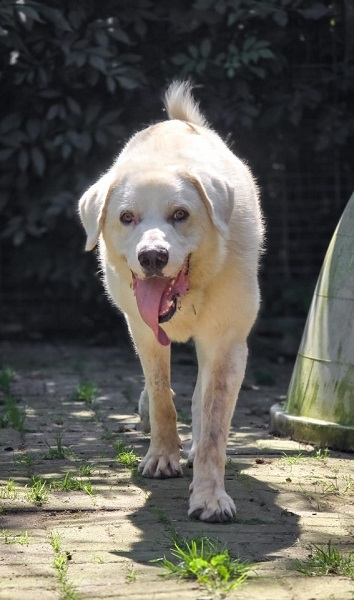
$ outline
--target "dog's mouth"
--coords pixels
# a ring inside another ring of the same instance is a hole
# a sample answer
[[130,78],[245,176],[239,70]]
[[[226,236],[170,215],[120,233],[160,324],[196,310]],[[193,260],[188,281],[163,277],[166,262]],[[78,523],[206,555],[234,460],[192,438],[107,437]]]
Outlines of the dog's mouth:
[[169,278],[154,276],[140,280],[133,272],[133,288],[140,314],[145,323],[152,329],[158,341],[163,345],[170,345],[170,339],[159,325],[161,323],[165,323],[172,319],[178,307],[178,298],[182,297],[188,292],[189,286],[189,256],[176,276],[177,277]]

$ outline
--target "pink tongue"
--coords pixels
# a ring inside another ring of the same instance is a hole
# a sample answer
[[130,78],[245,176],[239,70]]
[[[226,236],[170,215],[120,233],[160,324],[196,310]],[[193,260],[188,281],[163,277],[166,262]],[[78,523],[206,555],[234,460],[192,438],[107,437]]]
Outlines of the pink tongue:
[[134,287],[138,308],[142,318],[147,325],[152,329],[158,341],[165,346],[170,344],[170,340],[158,323],[159,311],[162,295],[166,286],[166,280],[158,277],[153,277],[145,280],[143,280],[136,278],[134,282]]

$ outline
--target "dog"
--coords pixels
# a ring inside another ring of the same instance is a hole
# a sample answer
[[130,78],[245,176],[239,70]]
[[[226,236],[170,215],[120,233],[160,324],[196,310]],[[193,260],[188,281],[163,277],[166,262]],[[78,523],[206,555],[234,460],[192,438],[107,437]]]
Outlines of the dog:
[[249,169],[209,126],[194,99],[190,83],[174,81],[165,92],[165,103],[168,119],[148,127],[135,134],[125,146],[111,167],[79,200],[79,213],[87,236],[86,251],[99,245],[99,257],[106,289],[115,304],[123,312],[144,373],[145,383],[139,402],[139,411],[144,432],[151,431],[150,447],[138,468],[145,478],[181,477],[180,454],[181,444],[176,425],[177,420],[170,383],[170,342],[185,342],[192,338],[195,343],[198,362],[198,377],[192,400],[192,443],[187,461],[193,464],[193,480],[190,487],[189,516],[208,522],[232,520],[236,511],[235,504],[225,490],[224,481],[227,442],[230,425],[247,362],[247,338],[257,316],[260,301],[258,270],[264,229],[257,185]]

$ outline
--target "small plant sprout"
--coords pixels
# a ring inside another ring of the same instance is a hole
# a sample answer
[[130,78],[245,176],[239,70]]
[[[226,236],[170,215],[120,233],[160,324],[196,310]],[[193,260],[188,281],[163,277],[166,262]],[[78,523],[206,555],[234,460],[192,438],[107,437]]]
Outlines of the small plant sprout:
[[0,390],[6,394],[10,393],[10,384],[12,383],[14,376],[13,370],[8,366],[4,366],[0,371]]
[[16,401],[14,397],[10,395],[5,397],[4,405],[4,409],[0,416],[0,428],[12,427],[17,430],[21,432],[24,430],[25,413],[17,406]]
[[128,583],[132,583],[136,581],[137,579],[137,572],[134,568],[133,566],[132,566],[128,568],[126,575],[126,580]]
[[27,467],[29,469],[31,468],[34,461],[34,457],[30,454],[26,453],[23,453],[15,459],[17,464]]
[[61,537],[59,533],[57,532],[51,532],[50,537],[50,543],[53,549],[56,553],[60,552],[61,548]]
[[62,441],[62,437],[60,432],[58,432],[55,437],[56,441],[56,447],[52,448],[46,441],[46,444],[49,449],[47,453],[44,456],[45,459],[67,459],[71,457],[73,453],[68,447],[63,445]]
[[134,451],[132,447],[127,447],[123,442],[119,441],[114,444],[117,453],[116,460],[121,464],[129,468],[135,468],[139,462],[140,458]]
[[98,389],[91,381],[85,380],[80,383],[77,387],[74,393],[74,400],[82,401],[90,405],[92,405],[94,401],[96,394],[97,396]]
[[23,532],[18,534],[12,533],[6,530],[2,530],[4,531],[0,532],[0,537],[3,538],[5,544],[13,544],[28,545],[30,540],[29,539],[28,532]]
[[25,498],[26,500],[35,504],[39,506],[46,502],[48,498],[47,484],[44,480],[37,476],[32,476],[31,480],[31,484],[27,484],[25,487]]
[[55,532],[51,532],[49,540],[55,554],[53,562],[53,566],[57,573],[57,578],[62,590],[61,599],[64,600],[78,600],[78,594],[68,580],[67,572],[68,570],[68,563],[72,558],[71,552],[62,551],[61,537],[59,533]]
[[14,500],[18,498],[18,492],[16,488],[15,482],[13,480],[9,480],[5,485],[1,486],[0,487],[0,499],[9,499]]
[[329,449],[327,448],[324,449],[318,448],[315,452],[314,458],[317,460],[323,460],[323,461],[329,458]]
[[92,486],[90,481],[85,481],[78,479],[72,475],[72,474],[69,470],[63,478],[57,480],[52,482],[50,486],[52,490],[59,491],[83,491],[89,495],[93,494]]
[[310,545],[311,553],[308,559],[304,561],[297,560],[295,563],[296,570],[308,576],[328,576],[332,575],[347,576],[354,579],[354,553],[344,554],[332,545],[329,540],[326,547],[321,547],[314,544]]
[[88,476],[92,475],[93,470],[93,466],[88,463],[82,463],[79,467],[79,472],[81,477]]
[[295,464],[299,462],[303,459],[306,458],[300,449],[295,455],[291,455],[284,453],[283,452],[283,456],[282,460],[286,462],[291,465]]
[[350,492],[354,486],[354,479],[349,475],[346,476],[340,479],[338,476],[323,478],[315,478],[312,484],[315,488],[314,492],[320,493],[324,496],[331,495],[339,496]]
[[190,540],[184,540],[180,542],[175,541],[171,554],[177,559],[177,563],[171,562],[165,557],[152,562],[160,562],[164,568],[168,571],[167,575],[187,579],[194,579],[209,590],[213,591],[217,590],[226,593],[239,587],[250,576],[254,566],[247,562],[231,558],[228,550],[224,547],[219,547],[206,537],[201,537]]

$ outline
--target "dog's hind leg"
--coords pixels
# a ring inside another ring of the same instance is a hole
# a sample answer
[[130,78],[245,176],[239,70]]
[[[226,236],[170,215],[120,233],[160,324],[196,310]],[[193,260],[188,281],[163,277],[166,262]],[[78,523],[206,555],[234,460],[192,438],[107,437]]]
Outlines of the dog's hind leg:
[[141,425],[143,433],[150,433],[151,429],[150,425],[149,408],[149,398],[147,389],[145,384],[143,391],[141,393],[139,401],[139,414],[141,421]]

